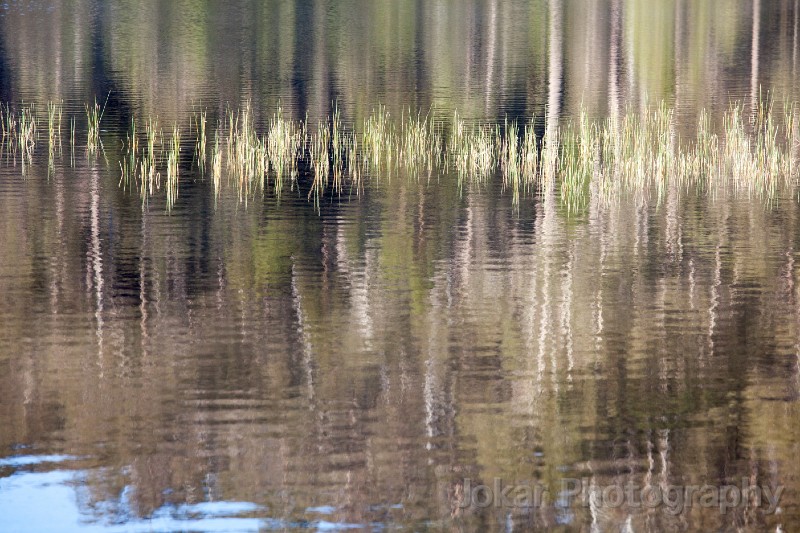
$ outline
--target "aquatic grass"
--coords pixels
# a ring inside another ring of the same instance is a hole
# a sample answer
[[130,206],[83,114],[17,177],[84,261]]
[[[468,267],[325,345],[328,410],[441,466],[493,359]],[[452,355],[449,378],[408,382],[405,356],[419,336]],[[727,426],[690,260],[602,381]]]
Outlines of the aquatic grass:
[[550,118],[546,116],[545,121],[547,125],[542,140],[540,158],[540,181],[542,190],[546,192],[550,190],[554,184],[558,167],[558,161],[560,146],[560,129],[557,120],[551,122]]
[[[653,193],[659,202],[675,189],[713,195],[724,189],[772,202],[786,188],[797,187],[800,125],[796,104],[786,101],[778,113],[772,99],[765,99],[751,111],[733,103],[715,127],[707,111],[700,111],[694,132],[682,140],[678,135],[674,110],[662,102],[606,118],[594,119],[582,108],[574,118],[544,119],[544,130],[537,130],[535,117],[522,124],[511,118],[498,125],[465,120],[455,111],[450,120],[434,120],[432,112],[403,110],[397,120],[381,105],[356,124],[347,121],[336,103],[331,116],[309,127],[309,119],[295,120],[285,116],[280,104],[269,120],[258,127],[249,102],[239,109],[228,108],[210,132],[206,110],[197,111],[188,119],[195,160],[201,173],[209,165],[215,198],[226,184],[232,185],[243,203],[271,188],[279,196],[286,185],[297,186],[301,168],[309,168],[308,196],[317,202],[328,190],[340,196],[347,188],[359,195],[368,181],[376,183],[400,173],[410,180],[453,177],[461,191],[466,183],[482,186],[497,178],[516,207],[527,197],[554,191],[568,213],[579,213],[594,198],[604,203],[627,192],[642,195]],[[165,138],[156,117],[148,116],[143,122],[132,118],[119,163],[121,188],[138,190],[143,203],[161,189],[161,176],[165,175],[168,209],[178,200],[183,130],[177,121]],[[0,156],[22,162],[23,175],[33,162],[39,136],[36,106],[0,104]],[[48,168],[52,171],[55,158],[61,154],[62,101],[47,103]],[[87,152],[93,153],[102,146],[98,133],[104,110],[97,103],[87,106]],[[72,165],[74,161],[76,116],[69,119]]]
[[195,155],[198,168],[202,174],[205,170],[205,166],[207,158],[207,135],[206,130],[207,120],[206,111],[204,108],[194,116],[194,120],[197,136],[195,144]]
[[503,186],[505,188],[511,188],[512,192],[512,198],[516,206],[519,201],[523,177],[522,166],[519,151],[519,134],[516,122],[509,124],[506,117],[505,126],[505,134],[501,142],[501,149],[500,162]]
[[146,195],[152,196],[155,190],[160,190],[161,175],[158,169],[158,159],[162,142],[163,134],[159,127],[157,117],[148,116],[144,126],[145,130],[144,134],[145,138],[146,149],[142,156],[139,166],[138,178],[140,182],[139,188],[144,204]]
[[174,124],[172,133],[169,151],[167,155],[166,185],[167,203],[167,210],[170,211],[177,200],[179,188],[179,169],[181,145],[181,133],[177,124]]
[[362,176],[358,162],[359,153],[359,149],[357,137],[354,134],[349,137],[349,143],[347,147],[347,164],[348,162],[347,172],[351,185],[351,194],[354,188],[357,195],[360,195],[363,187]]
[[269,169],[269,161],[268,144],[264,138],[257,133],[254,124],[252,110],[249,103],[244,108],[235,112],[231,109],[227,110],[228,131],[226,136],[225,159],[228,175],[236,184],[240,200],[246,201],[255,190],[263,191]]
[[719,173],[720,148],[718,135],[713,132],[710,123],[710,117],[706,111],[702,110],[698,119],[697,133],[696,140],[693,150],[688,151],[681,161],[681,173],[688,178],[684,181],[693,181],[695,185],[695,191],[709,190],[709,186]]
[[341,194],[344,168],[345,153],[344,152],[344,137],[343,126],[341,120],[341,116],[338,105],[334,105],[334,109],[330,125],[330,150],[332,158],[333,189],[336,194]]
[[48,124],[48,173],[52,173],[54,169],[54,162],[56,151],[61,155],[61,134],[63,110],[63,102],[48,102],[47,106]]
[[125,146],[126,148],[125,156],[120,163],[121,176],[119,185],[126,189],[131,187],[137,178],[136,174],[139,169],[139,160],[138,162],[139,153],[138,138],[136,132],[136,122],[132,118],[131,123],[131,131],[127,134]]
[[47,106],[48,124],[48,141],[50,151],[55,151],[56,144],[61,150],[61,137],[63,110],[63,101],[59,101],[57,102],[48,102]]
[[298,170],[298,161],[301,156],[306,135],[305,136],[304,122],[299,123],[285,118],[279,105],[269,124],[266,143],[266,150],[270,167],[275,175],[275,190],[277,194],[281,191],[284,181],[288,180],[292,181],[297,178]]
[[798,108],[795,102],[785,101],[783,106],[784,112],[784,117],[783,121],[784,129],[784,141],[788,151],[786,166],[788,178],[785,182],[787,185],[791,185],[794,177],[797,173],[798,159],[800,148],[800,125],[798,121]]
[[212,179],[215,197],[215,202],[218,198],[220,190],[220,185],[222,170],[222,150],[220,144],[220,134],[219,129],[214,132],[214,142],[211,159],[211,163]]
[[17,142],[21,154],[22,176],[26,175],[28,166],[32,163],[36,146],[37,132],[37,124],[35,110],[35,104],[26,107],[22,107],[18,121],[18,137]]
[[384,105],[378,105],[364,122],[362,137],[362,156],[364,168],[370,170],[379,176],[381,170],[391,170],[393,158],[392,156],[396,146],[396,135],[394,125],[391,120],[390,115]]
[[98,148],[101,144],[100,133],[100,123],[102,119],[108,99],[101,109],[100,105],[95,98],[94,103],[92,106],[85,104],[85,111],[87,119],[87,151],[90,156],[94,156]]
[[499,127],[482,124],[472,124],[468,127],[463,120],[455,112],[448,145],[448,156],[455,167],[460,188],[466,180],[480,184],[485,183],[497,168],[499,155],[497,147],[501,147]]
[[0,104],[0,121],[2,125],[3,143],[6,149],[7,157],[16,156],[16,143],[18,138],[17,133],[17,116],[11,109],[10,104],[6,104],[4,108]]
[[585,110],[581,110],[578,125],[568,124],[562,136],[561,147],[561,156],[558,161],[561,178],[560,194],[568,212],[577,211],[587,204],[590,183],[597,172],[601,143],[601,129],[598,124],[590,121]]
[[524,181],[531,186],[536,182],[539,166],[538,143],[535,131],[535,117],[532,117],[529,122],[525,127],[523,139],[520,150],[520,156],[521,172],[523,173]]
[[411,177],[417,178],[422,174],[426,174],[430,180],[434,170],[440,168],[443,149],[443,142],[440,128],[436,125],[430,113],[423,117],[419,112],[415,115],[409,112],[401,117],[400,131],[398,138],[398,155],[397,159],[406,173]]
[[322,193],[327,186],[330,173],[330,131],[327,124],[322,122],[318,122],[315,132],[311,135],[309,143],[309,157],[313,171],[313,181],[308,194],[309,198],[314,197],[317,204]]

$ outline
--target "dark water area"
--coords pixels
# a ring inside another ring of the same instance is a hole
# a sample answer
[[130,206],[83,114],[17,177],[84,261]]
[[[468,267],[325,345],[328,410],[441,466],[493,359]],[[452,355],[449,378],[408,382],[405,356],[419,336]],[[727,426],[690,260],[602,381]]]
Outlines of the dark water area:
[[[156,116],[162,126],[189,129],[196,110],[207,109],[212,126],[225,119],[227,109],[249,106],[259,129],[281,108],[292,119],[323,120],[338,109],[345,124],[359,124],[380,104],[396,117],[415,112],[491,125],[533,118],[540,138],[547,121],[612,116],[662,101],[673,108],[678,132],[694,132],[702,109],[718,124],[733,103],[750,112],[769,94],[778,103],[798,100],[798,0],[694,2],[684,0],[268,1],[27,1],[0,3],[0,100],[15,107],[63,100],[64,117],[76,117],[76,148],[67,141],[52,166],[40,151],[23,173],[21,157],[0,156],[0,531],[228,531],[293,530],[524,531],[800,531],[800,207],[796,185],[783,188],[767,201],[739,189],[643,191],[620,194],[609,202],[592,193],[577,212],[542,190],[515,200],[500,179],[461,182],[451,169],[420,179],[374,174],[360,191],[326,192],[317,203],[308,194],[312,179],[307,163],[291,188],[243,196],[232,186],[215,193],[213,182],[183,154],[178,198],[170,206],[162,191],[145,200],[121,184],[119,162],[130,122]],[[88,157],[85,102],[104,103],[101,156]]]

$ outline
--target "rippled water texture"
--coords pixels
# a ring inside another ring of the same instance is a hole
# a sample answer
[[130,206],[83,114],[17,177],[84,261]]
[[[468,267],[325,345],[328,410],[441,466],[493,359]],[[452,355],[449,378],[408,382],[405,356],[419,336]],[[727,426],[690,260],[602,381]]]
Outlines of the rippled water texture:
[[[255,128],[262,129],[279,106],[291,120],[324,120],[338,109],[344,124],[356,127],[381,104],[396,118],[419,112],[442,124],[457,113],[470,124],[534,123],[536,134],[581,112],[598,119],[644,110],[657,101],[674,108],[675,143],[695,132],[702,109],[717,128],[732,105],[740,105],[746,122],[762,101],[798,101],[798,1],[561,0],[391,1],[29,0],[0,3],[0,99],[14,109],[64,100],[63,150],[48,164],[46,127],[30,165],[5,151],[0,161],[0,532],[329,530],[784,531],[800,531],[800,207],[796,183],[783,188],[767,201],[744,190],[668,187],[601,197],[592,184],[580,209],[568,208],[558,189],[531,189],[516,201],[499,177],[460,181],[451,166],[421,177],[374,171],[363,188],[308,197],[313,179],[307,164],[279,195],[270,189],[242,197],[234,187],[219,191],[194,162],[191,138],[180,148],[178,197],[168,211],[163,191],[145,201],[120,183],[120,162],[131,123],[156,116],[163,128],[189,131],[194,114],[205,109],[213,131],[229,110],[251,107]],[[721,513],[718,505],[656,506],[598,503],[603,487],[628,484],[666,491],[668,487],[736,485],[783,488],[777,510],[747,499]],[[478,505],[471,489],[519,483],[545,487],[550,497],[536,506]],[[96,100],[105,105],[97,156],[88,156],[86,108]],[[566,479],[582,479],[592,501],[565,498]]]

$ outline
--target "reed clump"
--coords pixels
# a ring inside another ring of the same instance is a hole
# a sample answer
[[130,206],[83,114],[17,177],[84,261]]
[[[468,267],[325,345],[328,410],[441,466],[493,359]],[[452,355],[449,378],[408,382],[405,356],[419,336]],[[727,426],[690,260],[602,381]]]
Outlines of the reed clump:
[[304,123],[286,119],[280,105],[269,123],[266,141],[266,147],[269,164],[275,175],[275,192],[280,192],[283,182],[287,180],[292,181],[296,179],[298,174],[298,161],[301,156],[306,135]]
[[6,157],[9,157],[16,150],[17,128],[17,117],[15,112],[13,112],[9,104],[4,105],[0,104],[0,128],[2,128],[2,144],[0,147],[5,149]]
[[126,135],[125,152],[125,156],[120,163],[121,176],[120,179],[120,185],[126,188],[130,188],[135,179],[136,173],[138,169],[138,156],[139,158],[138,140],[136,134],[136,124],[133,119],[131,122],[131,131]]
[[87,152],[90,156],[94,156],[101,144],[100,133],[100,125],[105,109],[105,105],[101,108],[96,99],[91,107],[89,104],[85,104],[85,111],[87,119]]
[[18,124],[18,144],[21,154],[22,174],[25,175],[28,167],[33,161],[33,156],[36,147],[37,133],[37,123],[35,111],[35,107],[32,103],[30,106],[21,108]]
[[220,143],[220,136],[219,129],[215,131],[214,138],[214,142],[211,159],[212,180],[215,194],[215,199],[218,197],[221,183],[222,167],[222,151]]
[[593,176],[599,175],[600,152],[602,141],[600,125],[591,121],[582,109],[577,124],[568,124],[561,137],[562,141],[562,154],[558,161],[558,171],[561,177],[560,186],[560,196],[568,211],[578,210],[587,204],[590,186]]
[[447,145],[449,158],[454,165],[460,185],[467,180],[479,183],[485,182],[496,171],[499,155],[502,150],[502,145],[499,127],[483,124],[474,124],[468,125],[455,112],[453,120],[450,139]]
[[203,109],[194,116],[194,125],[197,136],[195,144],[195,156],[198,167],[201,173],[205,172],[205,169],[207,157],[207,113],[205,109]]
[[392,167],[393,157],[393,148],[398,144],[394,124],[384,105],[378,105],[376,109],[364,120],[362,138],[362,155],[364,169],[378,175],[382,172],[388,172]]
[[[161,188],[161,174],[160,165],[163,158],[163,133],[159,128],[158,119],[149,115],[143,126],[143,132],[137,126],[136,120],[132,118],[130,129],[126,136],[125,147],[122,160],[119,165],[121,170],[120,185],[126,188],[138,190],[144,208],[147,203],[148,198]],[[176,160],[171,162],[167,155],[168,171],[176,171]],[[171,207],[172,192],[168,191],[168,207]],[[177,131],[172,134],[177,133],[177,141],[179,147],[180,135]]]
[[441,127],[435,123],[430,113],[423,117],[419,112],[415,115],[410,112],[402,117],[399,135],[399,142],[398,159],[404,170],[409,176],[418,177],[423,173],[430,179],[435,169],[440,168],[443,151],[443,144]]
[[175,124],[172,132],[170,146],[167,156],[166,185],[167,201],[167,208],[169,211],[173,207],[178,196],[180,154],[181,148],[181,132],[177,124]]
[[60,155],[62,150],[61,139],[61,135],[63,111],[63,101],[57,102],[48,102],[47,106],[48,124],[48,169],[50,173],[53,169],[56,152]]
[[309,156],[313,171],[313,181],[309,193],[309,199],[313,194],[316,199],[318,199],[328,184],[330,172],[330,152],[329,148],[330,138],[330,131],[327,124],[318,121],[316,130],[311,136],[309,146]]

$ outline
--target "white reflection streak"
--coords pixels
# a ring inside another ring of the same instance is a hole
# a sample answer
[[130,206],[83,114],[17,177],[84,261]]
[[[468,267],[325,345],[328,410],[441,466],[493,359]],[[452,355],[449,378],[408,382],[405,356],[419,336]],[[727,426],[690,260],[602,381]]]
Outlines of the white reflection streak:
[[651,430],[647,430],[647,457],[648,469],[646,474],[644,478],[644,489],[648,490],[652,488],[652,482],[653,474],[655,470],[655,461],[653,453],[654,446],[651,437]]
[[[665,276],[661,276],[658,280],[659,292],[659,300],[660,330],[665,340],[669,338],[669,332],[667,331],[666,316],[667,284]],[[669,388],[668,382],[670,375],[671,358],[666,353],[662,356],[658,357],[659,373],[659,386],[662,392],[667,393]]]
[[91,224],[91,248],[90,257],[92,268],[94,292],[95,292],[95,304],[96,334],[98,342],[99,355],[102,360],[103,344],[103,270],[101,252],[101,240],[99,234],[99,174],[95,169],[92,173],[90,214]]
[[547,147],[546,155],[547,159],[542,162],[542,172],[546,193],[546,199],[551,199],[553,192],[553,182],[557,160],[557,138],[560,109],[562,74],[562,11],[561,0],[551,0],[549,7],[549,32],[550,36],[548,61],[549,65],[548,96],[545,137],[543,146]]
[[[432,350],[429,350],[428,358],[426,362],[426,369],[424,387],[425,421],[426,431],[426,437],[431,438],[435,435],[434,428],[434,395],[433,390],[435,387],[435,374],[433,366],[433,357]],[[425,445],[429,450],[433,444],[429,442]]]
[[146,271],[144,259],[146,253],[147,243],[147,234],[146,213],[142,211],[141,218],[141,246],[139,256],[139,283],[140,315],[141,345],[143,359],[147,360],[147,354],[146,343],[148,339],[147,326],[147,320],[148,316],[147,311],[146,278]]
[[[437,390],[441,391],[442,387],[436,373],[436,364],[437,342],[440,338],[438,317],[442,316],[437,280],[430,293],[427,322],[430,326],[427,337],[427,356],[423,394],[425,409],[425,431],[428,439],[435,437],[438,433],[436,428],[437,414],[437,407],[436,394]],[[425,448],[431,451],[433,444],[429,439]]]
[[689,277],[690,299],[690,308],[695,311],[696,308],[696,289],[695,268],[693,259],[689,259]]
[[[423,396],[424,394],[426,437],[430,439],[437,435],[436,427],[436,390],[440,388],[436,374],[435,363],[435,348],[429,345],[428,350],[428,358],[426,362],[426,369]],[[429,344],[432,340],[437,338],[437,329],[434,324],[429,339]],[[433,443],[429,439],[425,447],[429,450],[433,448]]]
[[[537,353],[537,394],[541,394],[541,389],[545,364],[545,355],[548,345],[548,338],[552,321],[550,279],[552,275],[552,258],[554,251],[553,241],[557,222],[555,208],[555,201],[551,190],[544,201],[544,215],[538,232],[540,239],[540,255],[543,265],[541,272],[542,279],[541,302],[541,307]],[[551,369],[554,386],[556,386],[556,366],[555,353],[551,353]]]
[[572,318],[573,282],[573,270],[575,255],[575,246],[574,240],[569,252],[567,264],[563,277],[561,290],[562,294],[561,325],[562,334],[565,340],[568,365],[567,381],[572,382],[572,372],[574,368],[573,347],[573,337],[571,325]]
[[541,319],[539,329],[539,334],[537,354],[538,355],[537,362],[537,393],[541,395],[541,384],[543,377],[545,361],[544,356],[547,345],[547,338],[548,328],[551,320],[549,292],[550,262],[548,258],[550,250],[545,248],[544,252],[545,256],[544,260],[545,266],[542,273],[543,279],[541,313]]
[[456,291],[460,293],[462,289],[467,287],[470,276],[470,268],[472,253],[474,215],[473,200],[471,191],[468,191],[466,199],[466,207],[465,236],[461,241],[464,245],[457,250],[456,255],[456,264],[460,271],[460,286]]
[[600,492],[597,485],[594,473],[592,472],[591,480],[589,486],[589,498],[590,514],[592,519],[590,529],[591,533],[601,533],[603,530],[599,522],[599,517],[601,510],[598,504],[598,499]]
[[[541,385],[544,368],[544,354],[547,347],[548,330],[551,323],[550,280],[551,272],[552,238],[556,223],[555,202],[555,188],[553,184],[557,153],[556,146],[560,108],[562,73],[562,52],[561,48],[562,14],[561,0],[551,0],[549,7],[549,29],[550,33],[549,52],[549,88],[545,137],[544,143],[547,148],[547,161],[543,161],[543,175],[545,189],[544,202],[544,215],[540,230],[544,267],[542,273],[543,280],[542,295],[542,308],[539,335],[537,379],[537,392],[541,393]],[[555,365],[555,354],[552,354],[553,367],[551,371],[555,387],[556,384]]]
[[659,443],[661,462],[661,467],[660,485],[662,490],[662,494],[667,494],[669,487],[669,453],[670,449],[669,438],[669,429],[663,429],[659,431]]
[[683,250],[682,243],[682,230],[678,210],[680,201],[678,187],[673,183],[670,186],[667,198],[667,241],[668,251],[672,259],[681,260]]
[[[64,249],[63,235],[64,215],[64,196],[63,175],[60,171],[55,178],[56,196],[56,225],[57,241],[62,250]],[[63,276],[59,276],[59,269],[58,264],[62,270],[65,262],[62,258],[57,263],[52,261],[51,296],[51,308],[53,313],[57,312],[60,298],[60,287]]]
[[313,402],[315,398],[315,391],[312,358],[312,347],[309,334],[306,330],[305,326],[306,322],[302,306],[302,297],[297,286],[297,271],[293,261],[291,279],[292,301],[297,323],[297,332],[299,333],[303,349],[303,364],[307,380],[309,403],[309,408],[313,410]]
[[760,0],[753,0],[753,13],[751,55],[751,112],[755,115],[758,103],[758,93],[760,88],[758,83],[759,73],[759,48],[760,26]]
[[370,349],[373,332],[373,328],[370,310],[370,276],[374,253],[369,249],[365,251],[363,270],[353,265],[348,251],[344,226],[340,225],[337,228],[336,245],[337,270],[345,276],[350,284],[351,312],[362,333],[366,347]]
[[561,0],[551,0],[550,4],[549,21],[550,40],[549,47],[549,83],[548,106],[548,132],[555,132],[560,112],[561,85],[562,73],[562,53],[561,44],[562,22],[562,11]]
[[709,320],[708,337],[709,355],[713,355],[714,349],[714,341],[713,337],[715,332],[720,295],[720,289],[722,284],[721,275],[722,264],[721,257],[721,250],[723,243],[723,235],[727,230],[727,202],[719,231],[719,240],[716,247],[715,256],[715,268],[714,281],[711,291],[711,301],[709,309]]
[[611,22],[612,20],[609,59],[609,113],[615,125],[616,123],[619,107],[619,94],[618,71],[619,46],[621,33],[620,28],[620,0],[612,0],[611,9]]
[[594,311],[594,331],[595,349],[596,361],[599,356],[600,347],[603,339],[604,330],[603,311],[603,302],[604,298],[603,291],[603,281],[605,266],[607,255],[607,241],[605,228],[603,227],[601,215],[598,211],[597,218],[593,221],[597,227],[597,232],[599,232],[600,248],[599,268],[597,273],[598,277],[597,290],[595,294]]
[[800,0],[795,0],[793,13],[794,17],[793,26],[793,42],[792,65],[792,73],[794,78],[796,74],[797,55],[798,43],[798,11],[800,8]]
[[[531,279],[527,300],[524,302],[525,308],[524,312],[527,319],[526,344],[527,352],[532,356],[535,348],[537,307],[536,303],[537,299],[538,282],[537,284],[539,270],[535,269],[530,275]],[[529,388],[526,392],[526,406],[529,413],[533,413],[535,390]],[[531,367],[533,358],[530,357],[528,363],[528,370],[532,371]],[[538,256],[533,256],[538,262]],[[539,251],[534,245],[534,250]]]
[[709,355],[712,355],[714,350],[714,341],[713,337],[717,318],[717,309],[719,301],[719,291],[721,284],[721,242],[716,245],[715,260],[715,274],[711,292],[711,304],[709,310],[709,322],[708,335]]
[[496,13],[497,9],[496,0],[491,1],[489,24],[489,38],[487,63],[485,99],[485,110],[488,114],[489,109],[490,97],[492,93],[493,78],[496,46]]
[[682,3],[676,2],[674,8],[674,53],[675,91],[675,103],[674,107],[676,110],[680,109],[680,104],[682,100],[683,90],[683,70],[680,63],[681,59],[684,57],[683,32],[685,22],[683,16]]

